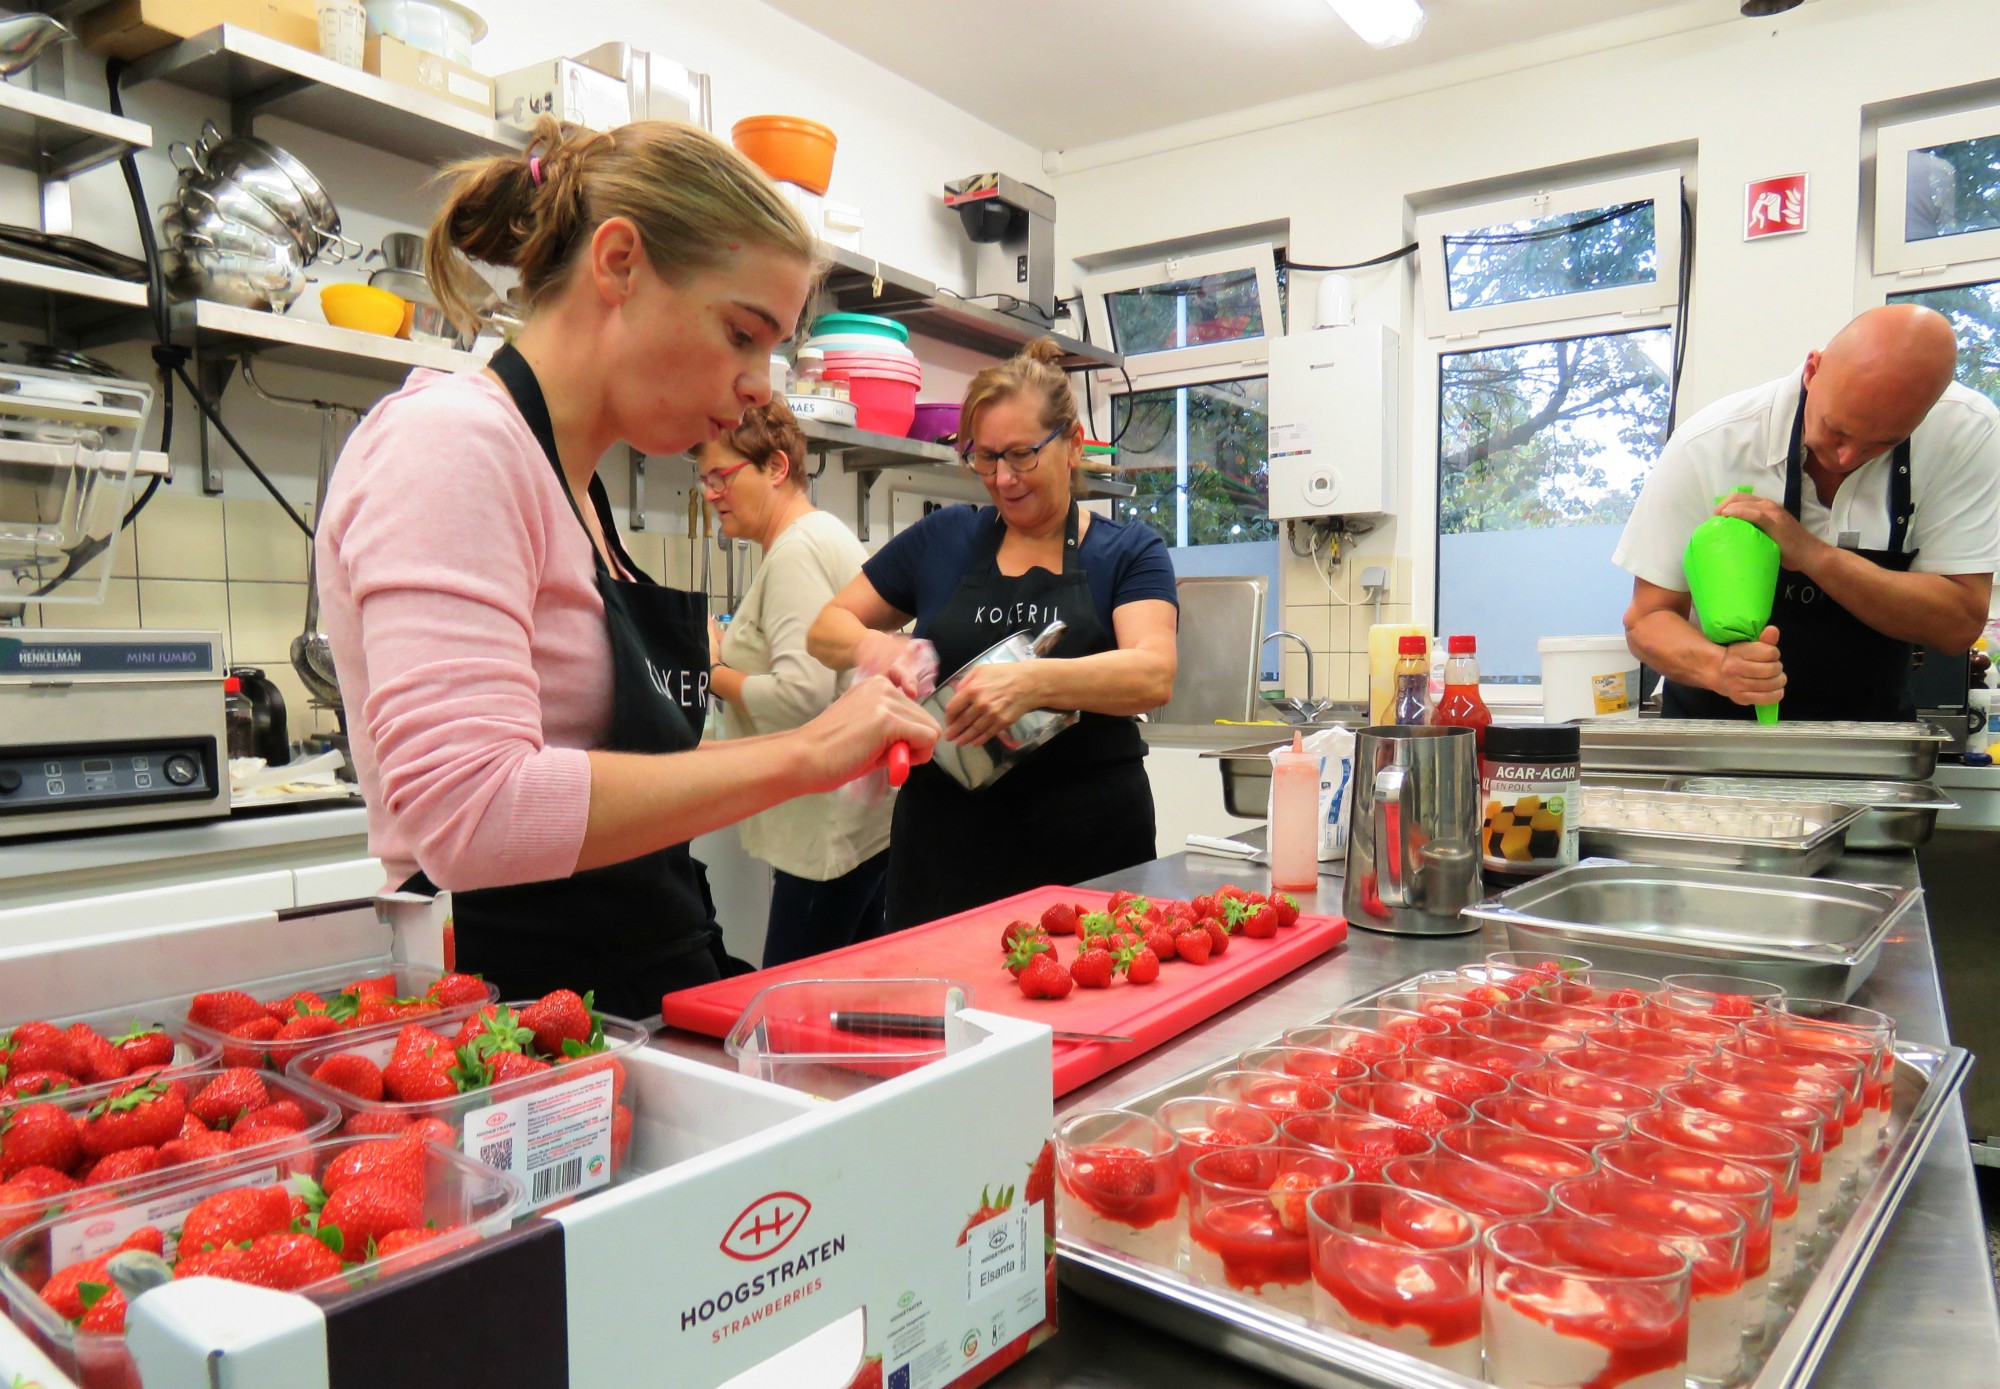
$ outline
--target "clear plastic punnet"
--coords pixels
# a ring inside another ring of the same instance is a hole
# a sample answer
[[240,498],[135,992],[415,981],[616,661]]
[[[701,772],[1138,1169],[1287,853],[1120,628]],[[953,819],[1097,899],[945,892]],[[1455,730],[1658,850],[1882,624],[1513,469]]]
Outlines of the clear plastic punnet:
[[723,1044],[743,1074],[827,1099],[841,1098],[944,1058],[954,1048],[952,1033],[969,992],[965,985],[942,979],[803,980],[772,985],[754,996]]

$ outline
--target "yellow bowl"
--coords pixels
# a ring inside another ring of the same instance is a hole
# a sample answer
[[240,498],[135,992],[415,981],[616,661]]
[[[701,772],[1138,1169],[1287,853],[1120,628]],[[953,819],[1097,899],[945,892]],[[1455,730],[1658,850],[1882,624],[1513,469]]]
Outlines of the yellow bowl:
[[355,283],[341,283],[324,286],[320,292],[320,301],[325,319],[330,325],[391,337],[397,336],[404,323],[409,304],[402,297],[377,287]]

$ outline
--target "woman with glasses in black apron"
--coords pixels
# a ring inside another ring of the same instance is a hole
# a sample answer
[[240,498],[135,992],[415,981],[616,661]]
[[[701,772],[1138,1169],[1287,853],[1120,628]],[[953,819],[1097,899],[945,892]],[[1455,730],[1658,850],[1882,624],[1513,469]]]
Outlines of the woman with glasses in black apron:
[[[1948,321],[1930,309],[1902,304],[1863,313],[1798,372],[1711,405],[1677,430],[1636,504],[1613,561],[1636,576],[1625,628],[1632,652],[1667,677],[1662,708],[1667,718],[1753,718],[1755,705],[1777,703],[1784,721],[1900,721],[1914,716],[1910,680],[1917,646],[1962,653],[1977,639],[1986,619],[1993,570],[2000,557],[2000,412],[1984,397],[1951,381],[1957,348]],[[1710,642],[1693,622],[1681,556],[1692,530],[1712,512],[1751,521],[1778,543],[1782,562],[1771,622],[1760,640],[1725,646]]]
[[641,1018],[658,1010],[661,994],[747,968],[728,958],[688,841],[793,796],[831,789],[878,764],[897,740],[925,758],[937,726],[887,681],[868,682],[796,732],[699,749],[709,674],[706,595],[665,588],[643,573],[620,541],[596,461],[616,444],[667,455],[717,437],[769,396],[768,353],[792,333],[809,293],[816,246],[809,230],[764,176],[704,131],[646,122],[595,135],[544,121],[526,154],[460,164],[427,243],[426,269],[443,305],[462,326],[473,323],[461,254],[518,270],[528,322],[482,373],[417,373],[355,430],[331,482],[316,542],[323,617],[332,641],[375,852],[405,890],[453,890],[458,967],[496,982],[506,999],[588,989],[605,1012]]
[[[832,668],[887,672],[913,693],[923,691],[923,642],[934,648],[937,675],[947,677],[1008,636],[1062,621],[1066,628],[1048,660],[983,667],[963,681],[947,710],[943,737],[962,746],[982,744],[1033,709],[1081,710],[1080,720],[981,790],[966,789],[934,765],[914,770],[896,803],[891,830],[886,918],[890,929],[909,927],[1044,884],[1075,884],[1155,857],[1155,819],[1142,739],[1133,718],[1170,700],[1176,671],[1177,602],[1171,561],[1160,537],[1146,527],[1083,512],[1076,500],[1084,435],[1055,341],[1041,338],[1009,362],[980,371],[967,390],[959,434],[961,457],[984,484],[993,506],[943,508],[896,535],[820,615],[807,639],[812,652]],[[914,637],[899,633],[914,618]]]

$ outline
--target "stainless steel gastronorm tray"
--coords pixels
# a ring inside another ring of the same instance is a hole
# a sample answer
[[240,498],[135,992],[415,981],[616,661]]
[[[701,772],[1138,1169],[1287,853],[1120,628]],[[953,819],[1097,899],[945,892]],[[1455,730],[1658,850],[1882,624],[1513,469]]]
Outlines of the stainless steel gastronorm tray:
[[1840,802],[1864,807],[1864,814],[1847,830],[1845,848],[1851,851],[1913,850],[1931,839],[1940,812],[1960,807],[1932,782],[1846,780],[1839,778],[1741,777],[1705,776],[1673,778],[1665,782],[1665,789],[1703,794]]
[[[1734,868],[1809,877],[1830,865],[1841,854],[1852,825],[1866,812],[1864,807],[1827,801],[1763,798],[1748,794],[1726,795],[1585,785],[1579,831],[1583,853],[1670,866]],[[1635,827],[1605,824],[1606,812],[1616,804],[1669,823]],[[1783,831],[1760,835],[1726,832],[1756,818],[1789,820]]]
[[[1271,1307],[1254,1297],[1202,1284],[1178,1272],[1058,1231],[1059,1277],[1075,1291],[1157,1328],[1295,1384],[1321,1389],[1470,1389],[1483,1384]],[[1971,1055],[1957,1047],[1940,1050],[1899,1041],[1889,1142],[1885,1158],[1822,1262],[1798,1295],[1794,1314],[1749,1357],[1732,1389],[1804,1389],[1834,1338],[1835,1332],[1945,1113],[1971,1066]],[[1234,1064],[1226,1058],[1128,1101],[1123,1108],[1150,1114],[1170,1098],[1201,1093],[1210,1077]],[[1377,992],[1405,988],[1415,980],[1404,980]],[[1365,1004],[1372,993],[1351,1002]]]
[[1579,953],[1604,968],[1657,976],[1677,972],[1719,972],[1767,980],[1798,996],[1846,999],[1872,974],[1883,939],[1920,895],[1919,890],[1718,869],[1642,865],[1597,858],[1550,874],[1468,909],[1466,915],[1505,926],[1511,948]]
[[1642,719],[1580,721],[1582,763],[1586,779],[1595,771],[1843,776],[1911,781],[1929,780],[1948,735],[1929,723],[1795,722],[1766,726],[1751,721]]

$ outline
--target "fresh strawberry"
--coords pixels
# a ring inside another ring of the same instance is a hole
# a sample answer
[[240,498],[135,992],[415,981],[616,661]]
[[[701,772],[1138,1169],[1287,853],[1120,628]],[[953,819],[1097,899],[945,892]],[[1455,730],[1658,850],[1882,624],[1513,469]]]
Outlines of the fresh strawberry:
[[1017,978],[1023,994],[1032,999],[1057,999],[1067,996],[1074,984],[1070,973],[1059,964],[1052,954],[1038,954]]
[[252,1134],[273,1135],[280,1133],[299,1132],[307,1126],[307,1115],[298,1103],[288,1099],[281,1099],[246,1114],[232,1126],[231,1133],[240,1139]]
[[11,1180],[27,1168],[42,1167],[65,1173],[73,1171],[82,1161],[83,1149],[74,1121],[64,1109],[50,1103],[31,1103],[13,1112],[0,1129],[0,1180]]
[[93,1185],[113,1180],[144,1175],[158,1169],[161,1164],[160,1149],[142,1146],[114,1152],[97,1161],[87,1174],[86,1181]]
[[392,974],[379,974],[371,979],[358,979],[344,989],[343,993],[359,994],[362,998],[394,998],[396,994],[396,976]]
[[111,1095],[88,1110],[80,1135],[85,1153],[98,1159],[123,1148],[163,1145],[176,1137],[187,1114],[181,1086],[157,1079],[127,1081],[114,1090]]
[[0,1090],[0,1103],[24,1099],[43,1098],[75,1087],[78,1081],[67,1073],[48,1070],[16,1071]]
[[1151,1195],[1159,1184],[1160,1176],[1153,1163],[1145,1154],[1136,1149],[1125,1147],[1106,1147],[1093,1150],[1090,1182],[1093,1188],[1110,1196],[1134,1199]]
[[67,1030],[76,1050],[81,1067],[78,1078],[88,1084],[102,1084],[128,1077],[133,1064],[117,1047],[86,1024],[77,1022]]
[[81,1079],[86,1068],[74,1037],[63,1029],[45,1021],[30,1021],[19,1024],[0,1043],[1,1060],[10,1074],[33,1071],[52,1071]]
[[226,1033],[232,1028],[255,1018],[271,1016],[264,1005],[247,993],[240,991],[223,991],[195,995],[189,1004],[188,1015],[190,1021],[208,1029]]
[[1291,1233],[1303,1233],[1307,1227],[1306,1203],[1311,1193],[1324,1183],[1324,1179],[1305,1172],[1294,1171],[1280,1173],[1270,1189],[1269,1196],[1275,1211],[1278,1224]]
[[1613,991],[1607,996],[1602,1006],[1610,1010],[1614,1010],[1640,1006],[1644,1001],[1643,995],[1637,990],[1629,988],[1622,988]]
[[270,1103],[269,1093],[259,1072],[248,1068],[231,1068],[224,1071],[192,1095],[187,1109],[211,1129],[226,1131],[246,1114]]
[[342,1271],[342,1258],[320,1239],[310,1234],[285,1231],[261,1236],[252,1242],[235,1277],[240,1281],[281,1291],[293,1291],[325,1279],[338,1277]]
[[634,1120],[631,1108],[620,1104],[614,1106],[612,1126],[610,1137],[610,1161],[613,1174],[623,1169],[630,1145]]
[[1245,900],[1249,895],[1241,888],[1233,884],[1226,884],[1216,890],[1214,895],[1218,904],[1227,899]]
[[173,1274],[178,1279],[206,1276],[243,1281],[242,1272],[247,1260],[247,1251],[233,1244],[187,1253],[189,1247],[184,1232]]
[[242,1245],[262,1235],[273,1235],[292,1226],[292,1203],[290,1194],[282,1186],[238,1186],[201,1198],[181,1223],[180,1253],[184,1256],[230,1244]]
[[1031,962],[1044,953],[1051,952],[1053,948],[1048,938],[1036,936],[1017,937],[1008,949],[1003,966],[1018,979]]
[[487,1067],[490,1074],[490,1083],[496,1085],[515,1079],[552,1069],[551,1062],[511,1052],[496,1052],[487,1059]]
[[224,1066],[259,1067],[267,1062],[267,1055],[261,1046],[236,1044],[267,1042],[276,1037],[281,1025],[266,1014],[235,1024],[226,1034],[238,1042],[225,1043],[219,1059]]
[[1046,934],[1034,923],[1021,919],[1013,919],[1007,923],[1002,932],[1000,947],[1003,954],[1011,952],[1018,940],[1025,938],[1033,938],[1040,934]]
[[307,1013],[295,1016],[281,1025],[272,1040],[283,1042],[300,1042],[335,1035],[343,1030],[341,1023],[327,1014]]
[[1206,965],[1213,949],[1213,939],[1209,933],[1201,928],[1177,934],[1175,941],[1176,957],[1197,965]]
[[440,1041],[399,1062],[394,1060],[384,1072],[385,1097],[394,1101],[410,1102],[448,1098],[460,1092],[452,1074],[456,1058],[447,1043]]
[[318,994],[310,990],[299,990],[282,998],[270,1001],[263,1005],[267,1014],[282,1026],[302,1016],[327,1014],[328,1002]]
[[1112,915],[1106,911],[1083,914],[1079,919],[1079,934],[1086,940],[1111,934],[1116,928]]
[[556,990],[520,1011],[520,1024],[534,1031],[535,1048],[545,1056],[553,1057],[565,1055],[567,1041],[586,1047],[601,1036],[601,1029],[589,995],[579,996],[571,990]]
[[386,1180],[407,1188],[421,1197],[424,1190],[424,1159],[422,1147],[407,1140],[399,1141],[375,1141],[352,1144],[326,1165],[319,1179],[319,1186],[330,1196],[355,1181],[373,1179]]
[[181,1139],[198,1139],[207,1133],[208,1129],[194,1114],[186,1113],[180,1128],[175,1136]]
[[1469,1000],[1490,1008],[1497,1007],[1513,1001],[1514,995],[1500,988],[1490,985],[1478,985],[1465,991],[1465,997]]
[[122,1293],[115,1284],[109,1283],[107,1270],[107,1281],[102,1283],[93,1282],[86,1287],[81,1300],[86,1303],[86,1310],[77,1324],[82,1331],[121,1336],[124,1332],[127,1303]]
[[1174,959],[1177,953],[1175,945],[1176,933],[1170,926],[1161,925],[1150,928],[1144,937],[1144,946],[1153,953],[1157,961],[1162,962]]
[[1724,994],[1716,997],[1709,1010],[1710,1015],[1718,1018],[1736,1021],[1746,1020],[1754,1016],[1755,1008],[1749,996],[1740,994]]
[[71,1322],[79,1321],[89,1309],[89,1303],[101,1298],[111,1282],[107,1271],[110,1254],[103,1254],[67,1266],[54,1273],[40,1289],[41,1299],[59,1315]]
[[377,1258],[387,1258],[421,1246],[438,1238],[443,1232],[436,1229],[421,1227],[412,1227],[390,1232],[377,1241]]
[[1116,966],[1126,977],[1129,983],[1137,985],[1149,984],[1157,980],[1160,970],[1160,961],[1154,951],[1143,945],[1135,947],[1128,946],[1117,953]]
[[[613,1103],[621,1102],[627,1079],[624,1063],[615,1057],[598,1053],[560,1058],[556,1064],[564,1067],[574,1076],[600,1070],[609,1071],[613,1077]],[[448,1146],[456,1140],[448,1138],[444,1140]]]
[[313,1079],[319,1083],[371,1102],[380,1101],[384,1094],[383,1070],[367,1057],[358,1053],[339,1053],[321,1062],[313,1073]]
[[1077,950],[1077,958],[1093,953],[1109,954],[1112,950],[1114,937],[1119,933],[1086,934],[1079,939]]
[[411,1122],[401,1115],[383,1112],[361,1112],[350,1115],[339,1128],[340,1136],[357,1136],[406,1133],[411,1127]]
[[426,999],[444,1008],[487,1002],[489,992],[486,983],[476,975],[447,973],[434,982],[426,992]]
[[1274,892],[1268,900],[1268,904],[1274,910],[1280,929],[1295,926],[1300,916],[1300,904],[1295,896],[1288,892]]
[[1117,890],[1112,893],[1106,908],[1107,912],[1115,914],[1130,905],[1136,904],[1142,912],[1150,904],[1150,900],[1142,895],[1123,890]]
[[175,1138],[161,1145],[158,1150],[158,1164],[163,1168],[214,1158],[225,1157],[235,1151],[237,1144],[228,1132],[215,1131],[202,1133],[193,1137]]
[[1077,986],[1086,989],[1101,989],[1110,987],[1116,967],[1115,957],[1110,950],[1106,949],[1089,951],[1079,955],[1070,967],[1070,975]]
[[1187,913],[1197,919],[1217,915],[1221,909],[1214,895],[1198,895],[1187,904]]
[[[864,1358],[856,1374],[845,1389],[883,1389],[883,1358],[879,1355]],[[1053,1299],[1047,1305],[1054,1307]]]
[[75,1191],[80,1184],[76,1179],[61,1171],[50,1167],[35,1166],[22,1169],[7,1183],[27,1199],[43,1199]]
[[983,1187],[979,1207],[971,1214],[956,1241],[957,1246],[964,1246],[971,1231],[978,1226],[1012,1208],[1016,1189],[1010,1185],[1004,1188],[996,1196]]
[[1245,936],[1252,939],[1268,939],[1275,936],[1279,928],[1278,914],[1273,907],[1266,903],[1250,907],[1244,912],[1239,928]]
[[1076,905],[1067,903],[1056,903],[1047,908],[1040,918],[1041,929],[1050,936],[1064,936],[1077,934],[1079,921],[1081,913]]
[[113,1040],[113,1044],[124,1054],[132,1071],[146,1067],[170,1065],[173,1061],[176,1053],[174,1041],[165,1031],[157,1028],[136,1028]]
[[382,1177],[368,1177],[348,1182],[329,1196],[319,1215],[320,1226],[340,1230],[345,1258],[360,1259],[370,1240],[377,1240],[395,1230],[423,1225],[424,1221],[422,1197],[402,1183]]
[[1218,956],[1226,952],[1230,938],[1229,932],[1225,924],[1213,918],[1206,918],[1201,923],[1202,928],[1211,941],[1211,954]]

